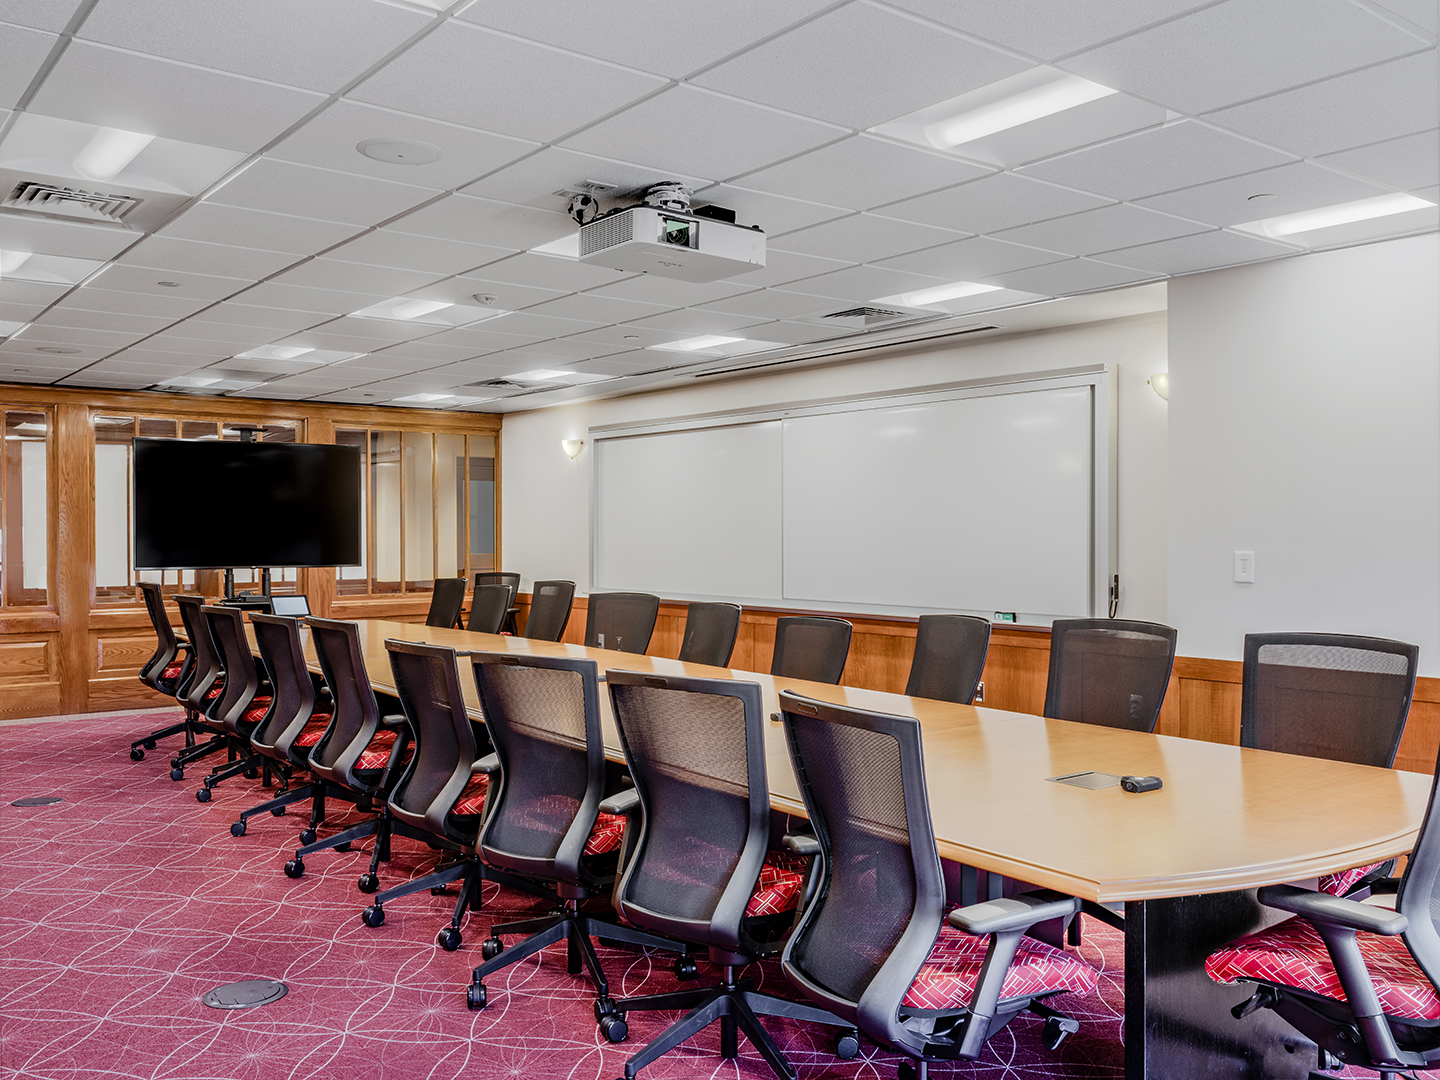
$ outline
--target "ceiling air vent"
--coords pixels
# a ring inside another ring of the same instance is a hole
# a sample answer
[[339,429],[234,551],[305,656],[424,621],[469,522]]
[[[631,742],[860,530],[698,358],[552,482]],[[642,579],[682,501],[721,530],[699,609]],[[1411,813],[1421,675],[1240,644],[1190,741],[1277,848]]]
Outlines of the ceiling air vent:
[[41,181],[28,180],[17,183],[0,206],[10,209],[58,217],[111,224],[124,224],[124,218],[143,200],[120,194],[106,194],[67,187]]
[[872,306],[860,306],[836,312],[829,313],[821,317],[827,321],[849,325],[872,326],[890,322],[900,319],[913,317],[914,313]]

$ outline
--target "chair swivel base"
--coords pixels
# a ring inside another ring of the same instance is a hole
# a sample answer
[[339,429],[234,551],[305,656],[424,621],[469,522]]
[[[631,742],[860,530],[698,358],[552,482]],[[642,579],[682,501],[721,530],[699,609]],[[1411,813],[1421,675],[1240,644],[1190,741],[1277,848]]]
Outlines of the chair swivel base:
[[155,731],[143,737],[132,742],[130,746],[130,755],[132,760],[137,761],[144,760],[146,750],[155,750],[158,739],[189,732],[189,720],[185,719],[177,723]]
[[726,966],[723,984],[615,1001],[612,1015],[598,1016],[601,1031],[611,1043],[623,1041],[629,1033],[625,1015],[630,1011],[692,1010],[627,1061],[624,1073],[625,1080],[633,1080],[640,1070],[719,1020],[721,1024],[721,1057],[734,1059],[738,1054],[738,1034],[742,1031],[777,1075],[785,1080],[797,1080],[795,1071],[758,1019],[765,1014],[841,1028],[835,1040],[835,1054],[842,1059],[854,1058],[859,1049],[857,1033],[851,1023],[820,1008],[755,992],[752,980],[736,980],[734,968]]

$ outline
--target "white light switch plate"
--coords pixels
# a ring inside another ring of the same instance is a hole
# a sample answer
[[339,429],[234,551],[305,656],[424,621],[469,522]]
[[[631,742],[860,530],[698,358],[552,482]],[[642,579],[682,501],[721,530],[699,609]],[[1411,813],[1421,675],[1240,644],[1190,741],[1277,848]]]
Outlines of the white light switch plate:
[[1255,583],[1254,565],[1255,555],[1253,551],[1238,551],[1234,553],[1234,581],[1238,583]]

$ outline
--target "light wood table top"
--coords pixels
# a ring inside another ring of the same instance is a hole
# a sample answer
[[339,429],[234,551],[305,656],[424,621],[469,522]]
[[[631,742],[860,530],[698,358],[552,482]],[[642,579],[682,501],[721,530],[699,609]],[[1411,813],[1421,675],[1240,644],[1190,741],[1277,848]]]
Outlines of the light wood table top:
[[[941,857],[1104,903],[1235,890],[1302,879],[1384,860],[1410,851],[1428,799],[1431,776],[1053,720],[1027,715],[596,649],[382,620],[360,621],[366,665],[375,688],[393,692],[394,685],[384,643],[387,638],[434,643],[464,650],[593,658],[603,673],[610,669],[753,681],[761,685],[767,713],[778,711],[778,690],[787,688],[822,701],[917,717],[922,725],[927,783]],[[767,754],[772,804],[778,810],[804,814],[780,724],[769,723]],[[1046,778],[1086,771],[1161,776],[1163,790],[1133,795],[1115,787],[1093,791],[1051,782]],[[622,760],[607,695],[601,693],[607,755]],[[474,682],[462,659],[461,684],[472,712],[479,718]]]

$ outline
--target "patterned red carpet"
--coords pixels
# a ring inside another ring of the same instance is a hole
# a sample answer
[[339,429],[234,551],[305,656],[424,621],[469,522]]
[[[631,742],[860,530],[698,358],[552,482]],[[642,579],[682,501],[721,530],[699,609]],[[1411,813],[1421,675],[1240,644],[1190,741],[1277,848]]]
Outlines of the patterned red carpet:
[[[258,783],[237,778],[221,785],[208,805],[195,801],[201,767],[179,784],[168,778],[173,738],[136,764],[127,758],[129,740],[164,723],[169,714],[89,717],[0,728],[0,1076],[44,1080],[116,1077],[155,1080],[276,1080],[307,1077],[353,1080],[506,1076],[606,1080],[621,1075],[626,1056],[673,1021],[673,1014],[632,1014],[630,1042],[612,1047],[596,1032],[588,982],[566,974],[563,948],[554,948],[489,980],[490,1008],[468,1012],[463,994],[490,922],[538,912],[531,899],[488,885],[485,911],[470,917],[461,951],[447,954],[434,944],[435,931],[447,922],[453,899],[424,893],[388,904],[386,924],[370,930],[357,917],[366,903],[354,883],[368,863],[368,849],[311,856],[304,879],[292,881],[280,872],[301,826],[300,815],[252,818],[248,835],[234,839],[227,830],[238,811],[263,799]],[[1098,996],[1057,998],[1054,1004],[1082,1021],[1081,1031],[1052,1055],[1039,1046],[1039,1022],[1024,1016],[991,1040],[980,1062],[932,1070],[935,1078],[1108,1078],[1122,1075],[1120,935],[1087,919],[1084,955],[1103,972]],[[899,1056],[863,1039],[859,1058],[843,1063],[831,1055],[828,1035],[802,1025],[765,1021],[804,1079],[893,1080]],[[649,1079],[772,1076],[746,1042],[738,1062],[720,1060],[715,1027],[702,1038],[644,1070]],[[612,986],[627,994],[659,992],[677,985],[665,959],[602,948]],[[210,988],[251,977],[287,982],[289,996],[267,1007],[230,1012],[207,1009],[199,999]],[[396,840],[394,862],[381,869],[382,887],[428,869],[434,859],[420,845]],[[775,964],[751,969],[767,991],[792,993]],[[16,809],[13,800],[58,795],[62,803]],[[701,980],[713,981],[714,969],[701,963]]]

